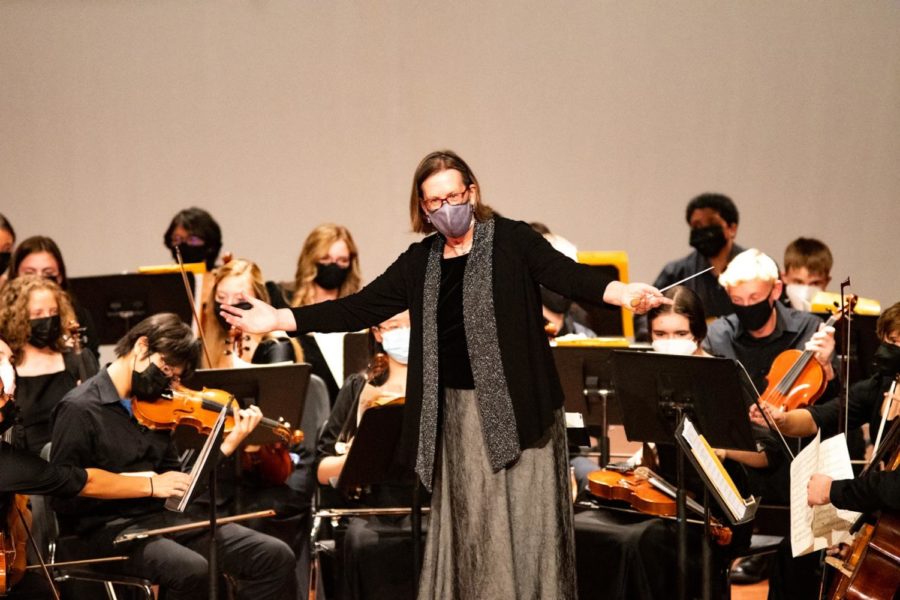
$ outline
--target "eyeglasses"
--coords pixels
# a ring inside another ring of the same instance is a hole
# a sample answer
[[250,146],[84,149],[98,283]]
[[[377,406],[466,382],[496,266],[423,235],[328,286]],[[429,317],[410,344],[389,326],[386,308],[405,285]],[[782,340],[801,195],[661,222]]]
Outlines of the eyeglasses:
[[384,333],[395,330],[407,328],[411,327],[407,324],[392,323],[388,323],[388,324],[376,326],[375,329],[382,333]]
[[157,355],[158,359],[154,364],[160,369],[165,376],[169,378],[171,383],[176,384],[180,381],[181,372],[176,372],[175,368],[170,366],[162,359],[161,355]]
[[350,266],[351,262],[351,257],[340,257],[336,258],[326,257],[316,262],[321,265],[336,264],[342,268],[346,268]]
[[468,200],[467,195],[469,191],[467,187],[464,191],[452,193],[443,198],[423,199],[423,203],[428,211],[433,213],[442,207],[445,202],[453,206],[464,204]]

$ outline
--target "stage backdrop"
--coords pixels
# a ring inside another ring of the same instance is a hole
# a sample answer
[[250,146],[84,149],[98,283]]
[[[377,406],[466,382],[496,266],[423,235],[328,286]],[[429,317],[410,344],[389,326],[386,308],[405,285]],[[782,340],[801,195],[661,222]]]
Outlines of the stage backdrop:
[[348,225],[358,242],[366,281],[380,273],[411,241],[407,207],[411,176],[420,157],[437,148],[454,148],[471,163],[482,183],[484,199],[506,216],[542,221],[584,249],[624,249],[630,253],[632,278],[652,280],[665,262],[689,252],[683,207],[697,193],[716,190],[732,196],[742,212],[738,243],[759,247],[780,261],[785,244],[799,235],[820,237],[835,251],[835,279],[851,275],[856,292],[889,303],[900,299],[897,259],[900,228],[900,3],[894,1],[846,2],[609,2],[594,0],[495,2],[325,2],[314,0],[4,0],[0,5],[0,211],[12,220],[20,237],[45,233],[60,242],[72,275],[111,273],[169,260],[161,236],[175,211],[195,204],[211,211],[224,229],[225,249],[258,261],[269,278],[291,278],[302,239],[314,225],[328,220]]

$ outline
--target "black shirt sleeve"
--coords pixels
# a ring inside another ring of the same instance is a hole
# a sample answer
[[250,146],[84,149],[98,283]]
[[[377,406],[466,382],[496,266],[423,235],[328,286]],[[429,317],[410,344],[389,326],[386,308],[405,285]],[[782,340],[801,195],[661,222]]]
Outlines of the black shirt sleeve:
[[[852,384],[848,397],[848,430],[856,429],[866,423],[873,412],[873,401],[877,402],[881,397],[877,384],[877,380],[871,378]],[[825,400],[821,400],[815,404],[806,408],[821,431],[823,440],[837,434],[841,417],[839,400],[835,395]],[[869,432],[873,437],[875,433]]]
[[873,472],[863,477],[850,480],[837,480],[832,482],[830,497],[832,504],[838,508],[863,512],[867,512],[883,509],[900,509],[900,471]]
[[85,486],[88,475],[84,469],[69,465],[52,465],[40,458],[26,451],[16,449],[5,443],[0,443],[0,491],[4,492],[72,497],[78,494]]

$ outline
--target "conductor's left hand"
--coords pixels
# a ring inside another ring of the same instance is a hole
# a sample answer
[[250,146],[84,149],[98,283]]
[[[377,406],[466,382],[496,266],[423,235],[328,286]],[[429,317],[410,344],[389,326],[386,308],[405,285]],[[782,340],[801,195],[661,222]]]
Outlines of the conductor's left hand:
[[251,309],[242,309],[232,305],[221,304],[221,314],[229,324],[247,333],[267,333],[279,329],[279,311],[261,300],[241,294],[238,302],[247,302],[251,304]]

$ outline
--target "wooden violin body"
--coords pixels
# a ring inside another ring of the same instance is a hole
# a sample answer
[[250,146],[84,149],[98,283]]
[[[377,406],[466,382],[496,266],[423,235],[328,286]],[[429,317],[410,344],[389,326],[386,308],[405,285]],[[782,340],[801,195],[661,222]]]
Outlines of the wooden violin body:
[[591,494],[600,498],[625,502],[640,512],[651,515],[671,517],[675,516],[677,512],[676,501],[666,494],[654,488],[648,480],[640,478],[632,472],[620,472],[612,470],[601,469],[588,474],[588,488]]
[[[813,404],[824,392],[828,382],[824,367],[816,360],[813,351],[805,350],[788,349],[778,355],[773,363],[767,376],[767,387],[760,397],[761,401],[784,410],[792,410]],[[824,325],[831,328],[842,318],[853,310],[857,300],[855,296],[848,296],[844,308],[836,311]]]
[[15,495],[12,499],[12,504],[9,508],[6,516],[4,526],[5,530],[0,531],[0,596],[6,595],[24,576],[26,570],[27,552],[26,554],[27,533],[19,515],[20,511],[30,526],[31,514],[27,506],[29,496],[23,495]]
[[[192,427],[202,434],[209,435],[223,406],[231,405],[235,400],[231,394],[223,390],[212,389],[192,390],[178,384],[172,388],[167,396],[151,401],[132,399],[133,416],[141,424],[151,429],[173,430],[180,425]],[[304,438],[300,430],[291,431],[289,423],[263,418],[258,427],[270,430],[273,435],[273,441],[251,452],[245,452],[242,462],[245,469],[254,470],[263,482],[270,484],[283,484],[294,469],[288,450],[289,445],[299,444]],[[225,423],[225,433],[230,432],[234,426],[234,419],[229,411]]]

